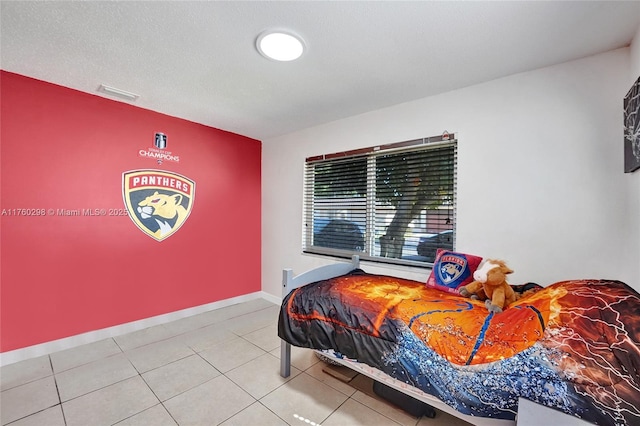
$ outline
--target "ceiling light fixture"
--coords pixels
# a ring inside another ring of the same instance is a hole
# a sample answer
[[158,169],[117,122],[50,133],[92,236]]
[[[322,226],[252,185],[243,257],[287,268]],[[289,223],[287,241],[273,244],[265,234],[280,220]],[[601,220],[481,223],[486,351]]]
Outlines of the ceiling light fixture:
[[110,95],[114,96],[131,101],[136,101],[139,97],[139,95],[119,89],[109,86],[102,84],[98,87],[98,91]]
[[299,58],[303,54],[305,47],[303,40],[298,36],[287,31],[267,31],[262,33],[256,40],[256,46],[259,52],[266,57],[278,61],[292,61]]

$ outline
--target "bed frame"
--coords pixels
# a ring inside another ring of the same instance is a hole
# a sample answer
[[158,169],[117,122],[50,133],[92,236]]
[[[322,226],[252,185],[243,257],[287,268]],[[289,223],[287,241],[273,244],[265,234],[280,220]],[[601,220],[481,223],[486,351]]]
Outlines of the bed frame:
[[[514,426],[517,422],[509,420],[486,418],[466,415],[459,412],[432,395],[427,394],[416,388],[395,379],[379,370],[362,363],[352,360],[334,357],[322,351],[316,351],[326,357],[359,373],[369,377],[423,402],[435,408],[478,426]],[[354,255],[349,262],[342,262],[323,266],[294,276],[292,269],[283,269],[283,298],[293,290],[304,285],[318,281],[346,274],[354,269],[359,268],[360,261],[359,256]],[[291,345],[282,339],[281,344],[281,358],[280,373],[282,377],[290,376],[291,352]]]
[[[519,409],[515,421],[482,417],[470,416],[459,412],[439,399],[405,383],[397,380],[377,369],[350,359],[336,357],[324,351],[315,351],[337,363],[382,383],[446,413],[478,426],[531,426],[537,426],[541,424],[571,426],[590,426],[591,424],[577,418],[521,398],[518,405]],[[294,277],[292,269],[283,269],[283,286],[282,295],[283,299],[294,289],[310,283],[343,275],[361,266],[359,255],[354,255],[349,262],[343,262],[322,266],[295,276]],[[281,358],[280,373],[282,377],[289,377],[291,361],[291,345],[282,339],[281,344]]]

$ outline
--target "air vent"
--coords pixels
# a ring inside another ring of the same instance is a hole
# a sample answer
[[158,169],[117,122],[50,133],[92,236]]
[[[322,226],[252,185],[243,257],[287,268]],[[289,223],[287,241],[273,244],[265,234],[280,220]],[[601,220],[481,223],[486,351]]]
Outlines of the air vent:
[[98,87],[98,91],[106,94],[112,96],[116,97],[133,102],[135,102],[139,97],[139,95],[126,91],[109,86],[102,84]]

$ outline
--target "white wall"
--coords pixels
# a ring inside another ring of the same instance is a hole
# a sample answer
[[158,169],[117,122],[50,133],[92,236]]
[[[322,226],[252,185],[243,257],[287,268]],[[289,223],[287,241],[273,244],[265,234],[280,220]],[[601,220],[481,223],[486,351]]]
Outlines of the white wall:
[[[631,232],[630,213],[637,215],[640,192],[632,193],[629,175],[622,174],[622,99],[629,87],[630,49],[626,48],[576,61],[525,73],[349,118],[263,141],[263,182],[262,289],[270,294],[280,295],[281,268],[290,267],[297,273],[332,261],[326,258],[301,254],[303,170],[304,157],[440,134],[445,130],[457,133],[459,141],[457,249],[484,256],[505,259],[516,272],[510,277],[512,285],[531,281],[546,285],[565,279],[590,278],[618,278],[640,290],[637,261],[640,249]],[[426,280],[430,270],[400,267],[386,267],[364,262],[365,271]]]
[[[635,276],[640,280],[640,170],[636,170],[635,172],[626,176],[628,187],[628,198],[630,201],[628,220],[629,218],[631,231],[630,234],[632,237],[630,251],[635,254],[635,259],[632,259],[636,266]],[[640,27],[639,27],[631,44],[630,49],[630,73],[627,85],[629,88],[640,76]]]

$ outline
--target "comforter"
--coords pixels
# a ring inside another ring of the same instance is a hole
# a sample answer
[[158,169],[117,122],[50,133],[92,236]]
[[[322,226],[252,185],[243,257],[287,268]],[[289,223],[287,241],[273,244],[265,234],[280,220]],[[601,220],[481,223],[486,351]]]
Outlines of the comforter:
[[500,313],[490,313],[482,302],[430,288],[419,282],[354,270],[349,274],[310,284],[292,291],[283,301],[279,318],[278,335],[295,346],[335,351],[338,355],[367,364],[440,399],[462,413],[476,416],[515,419],[518,398],[522,397],[597,424],[608,425],[640,425],[640,294],[622,282],[605,280],[577,280],[560,282],[544,288],[533,284],[516,302]]

